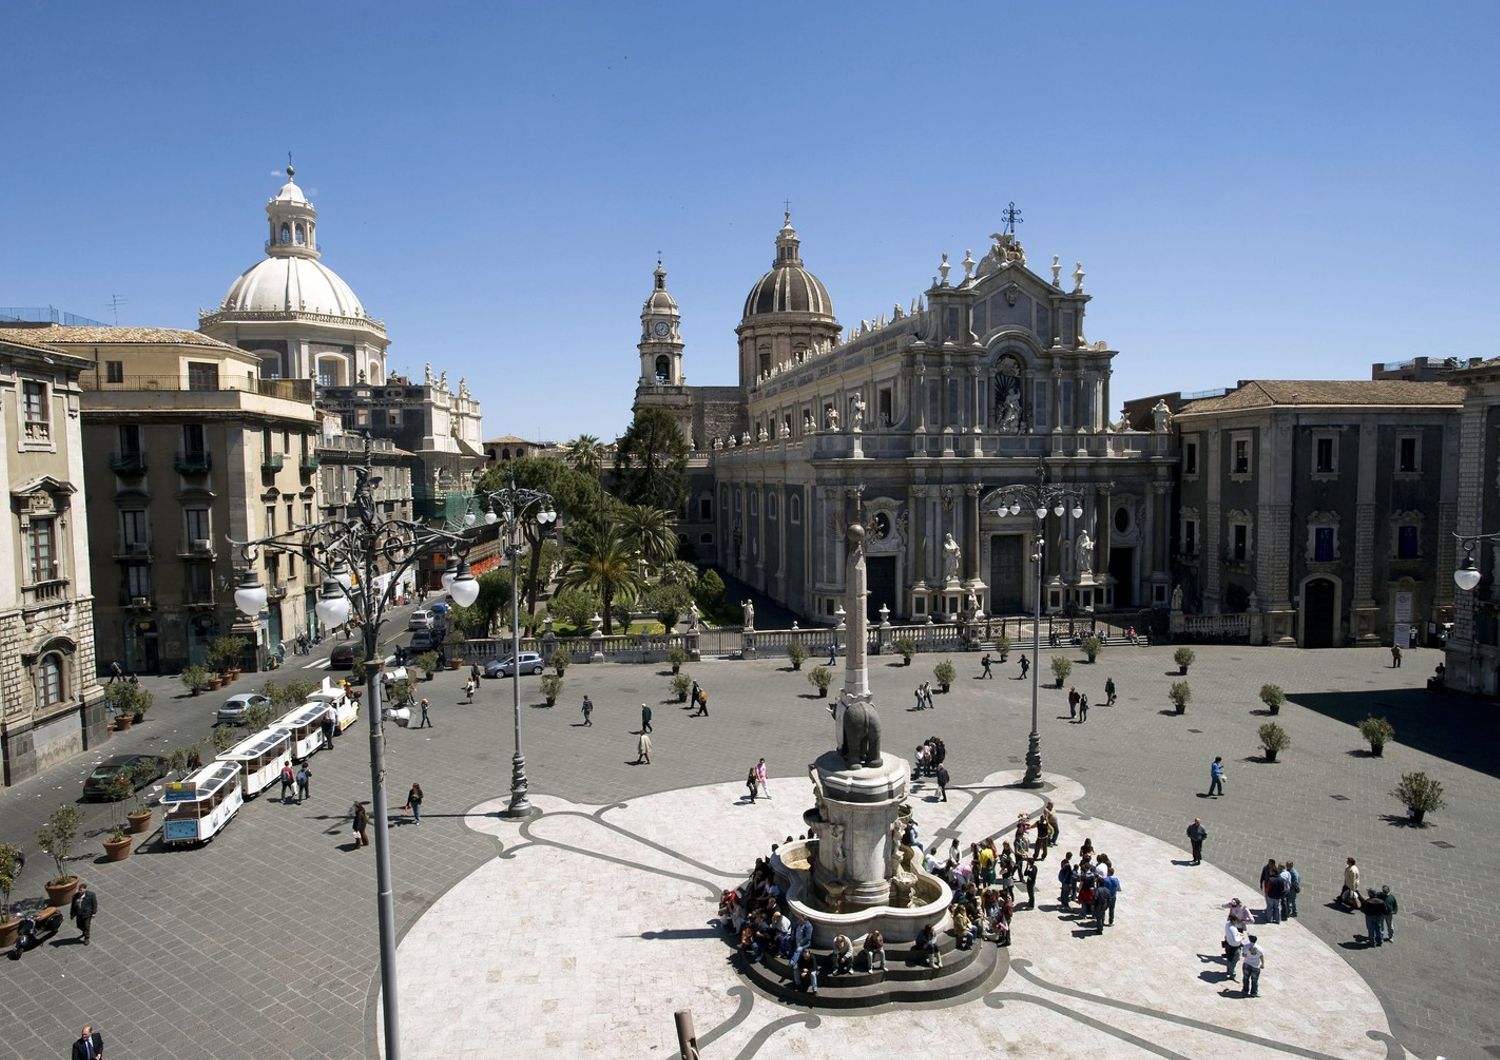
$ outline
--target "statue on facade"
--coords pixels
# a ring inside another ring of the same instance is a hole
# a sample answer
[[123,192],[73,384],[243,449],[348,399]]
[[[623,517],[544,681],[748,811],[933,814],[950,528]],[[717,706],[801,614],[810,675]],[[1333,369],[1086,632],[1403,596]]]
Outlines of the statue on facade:
[[825,429],[836,432],[839,428],[839,417],[837,409],[831,405],[826,408],[825,415]]
[[861,392],[856,392],[851,403],[851,430],[856,431],[862,430],[866,405]]
[[815,433],[815,427],[812,415],[810,411],[804,410],[803,428],[804,434],[808,434]]
[[424,363],[424,384],[430,386],[433,384],[434,380],[431,363]]
[[764,424],[759,426],[757,440],[763,443],[767,441],[769,436],[766,428]]
[[960,547],[951,533],[947,533],[943,542],[944,564],[944,574],[946,579],[952,581],[957,580],[960,576],[962,552]]
[[1171,597],[1171,602],[1170,606],[1172,611],[1181,611],[1183,606],[1183,594],[1180,585],[1174,587]]
[[1172,419],[1171,412],[1164,399],[1159,399],[1152,409],[1155,433],[1164,434],[1169,431]]
[[441,391],[448,392],[448,374],[445,369],[441,374],[438,380],[438,386]]
[[752,601],[746,598],[742,603],[743,627],[747,630],[754,630],[754,623],[755,609]]
[[1093,554],[1095,545],[1088,532],[1084,530],[1080,534],[1076,545],[1078,572],[1080,576],[1092,575],[1093,570]]
[[1019,380],[1016,385],[1008,388],[1004,396],[1000,422],[1001,431],[1014,434],[1019,433],[1021,424],[1021,404]]

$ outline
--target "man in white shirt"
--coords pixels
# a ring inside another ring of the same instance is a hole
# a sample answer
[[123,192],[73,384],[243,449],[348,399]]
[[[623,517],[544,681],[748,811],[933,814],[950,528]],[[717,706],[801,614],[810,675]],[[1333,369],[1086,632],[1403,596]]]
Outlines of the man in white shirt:
[[1224,929],[1223,946],[1226,958],[1226,975],[1229,980],[1235,980],[1242,947],[1245,941],[1245,937],[1237,922],[1232,910],[1226,919]]
[[1258,997],[1260,975],[1265,963],[1265,953],[1258,945],[1258,937],[1252,934],[1248,936],[1248,944],[1243,948],[1244,976],[1242,996]]

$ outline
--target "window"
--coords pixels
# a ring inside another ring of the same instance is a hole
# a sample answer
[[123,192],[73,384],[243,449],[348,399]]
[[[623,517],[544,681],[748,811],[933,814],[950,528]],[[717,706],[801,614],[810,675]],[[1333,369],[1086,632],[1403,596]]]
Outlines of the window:
[[134,600],[138,598],[150,600],[151,595],[151,567],[144,564],[134,564],[125,567],[127,596]]
[[881,388],[878,394],[878,425],[882,427],[889,427],[894,423],[893,403],[893,394],[891,388]]
[[61,656],[56,653],[50,653],[42,657],[38,667],[38,690],[39,706],[48,707],[64,702],[63,664]]
[[32,518],[27,529],[27,550],[30,580],[32,584],[52,580],[58,577],[55,543],[55,531],[53,518]]
[[705,532],[699,535],[699,540],[700,544],[708,545],[712,545],[714,541],[712,533]]
[[50,427],[48,389],[45,383],[25,380],[22,384],[23,416],[23,428],[25,440],[29,442],[46,442],[50,440]]
[[1335,557],[1335,533],[1333,527],[1321,526],[1314,528],[1314,560],[1320,562],[1332,562]]
[[142,452],[143,445],[142,438],[142,428],[138,425],[122,425],[118,428],[119,446],[122,455],[137,456]]
[[778,510],[777,497],[773,492],[767,496],[767,514],[769,520],[776,521],[778,514]]
[[756,493],[750,492],[748,502],[748,508],[749,514],[752,518],[757,516],[758,512],[758,502]]
[[1398,440],[1398,456],[1397,471],[1404,473],[1416,473],[1420,471],[1420,452],[1418,443],[1419,439],[1415,436],[1401,436]]
[[788,500],[788,521],[794,524],[800,524],[801,520],[801,508],[802,504],[800,495],[793,493]]
[[304,502],[303,507],[303,525],[311,525],[313,521],[313,506],[311,502]]
[[1398,530],[1398,543],[1397,558],[1404,560],[1416,559],[1420,557],[1419,540],[1419,527],[1415,525],[1401,525]]
[[188,602],[198,604],[213,604],[213,576],[212,567],[206,563],[193,563],[188,565]]
[[124,382],[123,362],[111,360],[106,362],[106,381],[109,383],[119,384]]
[[1183,474],[1188,475],[1196,475],[1198,471],[1198,443],[1194,441],[1185,442],[1183,456]]
[[184,510],[186,535],[191,547],[191,542],[211,540],[209,512],[208,508],[189,508]]
[[1250,439],[1246,437],[1235,437],[1232,442],[1232,456],[1231,473],[1237,475],[1248,475],[1250,471]]
[[205,433],[202,424],[191,424],[182,426],[182,447],[185,455],[192,457],[201,457],[206,451]]
[[188,362],[188,390],[193,391],[215,391],[219,389],[219,367],[216,363],[196,362]]
[[701,497],[699,500],[699,510],[698,515],[700,521],[712,521],[713,502],[711,497]]
[[127,510],[121,512],[121,540],[126,552],[148,552],[148,534],[147,513],[143,510]]
[[267,505],[265,509],[265,532],[268,537],[277,534],[276,523],[276,509],[274,505]]
[[1198,552],[1198,529],[1196,519],[1184,519],[1182,523],[1182,544],[1184,556],[1196,556]]
[[1332,436],[1322,435],[1314,437],[1314,472],[1318,474],[1332,474],[1336,472],[1335,447],[1335,440]]
[[1245,524],[1237,523],[1231,527],[1232,538],[1231,555],[1232,560],[1243,562],[1248,558],[1248,536],[1249,528]]

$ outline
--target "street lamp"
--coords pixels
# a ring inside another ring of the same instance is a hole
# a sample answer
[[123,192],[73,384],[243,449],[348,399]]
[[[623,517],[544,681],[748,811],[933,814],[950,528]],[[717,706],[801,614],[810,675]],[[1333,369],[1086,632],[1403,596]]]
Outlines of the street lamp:
[[1474,557],[1474,551],[1482,541],[1500,540],[1500,532],[1467,536],[1455,532],[1454,536],[1458,539],[1465,552],[1463,563],[1452,573],[1455,583],[1460,590],[1472,592],[1480,583],[1482,576]]
[[1059,518],[1069,513],[1075,520],[1083,516],[1082,497],[1074,488],[1048,484],[1045,463],[1038,461],[1037,482],[1033,484],[1020,484],[1002,488],[993,495],[1000,502],[993,512],[998,515],[1019,515],[1023,507],[1033,511],[1037,521],[1036,546],[1031,558],[1035,565],[1036,592],[1034,610],[1031,696],[1032,700],[1031,725],[1026,756],[1026,771],[1020,783],[1021,787],[1038,787],[1041,783],[1041,760],[1039,738],[1039,679],[1040,623],[1042,604],[1046,520],[1049,512]]
[[[253,568],[262,552],[301,556],[324,578],[314,613],[325,626],[342,625],[352,614],[360,620],[367,662],[366,677],[377,878],[377,904],[386,1060],[400,1060],[400,1044],[395,944],[396,934],[389,844],[384,753],[384,721],[379,684],[378,634],[387,606],[393,603],[402,575],[435,547],[459,552],[450,591],[457,603],[472,604],[478,588],[461,555],[470,544],[464,536],[410,521],[377,517],[372,491],[381,481],[372,475],[370,436],[365,436],[363,465],[353,468],[357,481],[351,518],[289,529],[282,533],[231,544],[238,547],[246,566],[234,595],[237,608],[248,616],[258,615],[268,597]],[[391,575],[384,591],[375,592],[378,561]]]
[[[510,803],[504,813],[507,818],[525,818],[533,812],[528,797],[528,785],[521,742],[519,699],[520,656],[519,603],[521,584],[517,562],[524,549],[522,542],[522,528],[527,518],[533,518],[543,532],[557,520],[552,504],[553,499],[547,492],[517,487],[513,468],[508,472],[507,485],[487,495],[485,522],[490,525],[503,520],[510,536],[503,549],[511,570],[512,618],[512,672],[514,748]],[[466,563],[455,569],[453,587],[455,599],[462,603],[456,593],[467,570]],[[468,602],[477,597],[477,583],[474,594]]]

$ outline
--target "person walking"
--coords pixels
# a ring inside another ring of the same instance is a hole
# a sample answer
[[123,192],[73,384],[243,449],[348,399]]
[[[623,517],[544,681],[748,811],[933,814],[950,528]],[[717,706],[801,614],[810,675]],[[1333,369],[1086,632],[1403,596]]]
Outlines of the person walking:
[[591,716],[593,709],[593,705],[589,696],[585,695],[582,703],[583,727],[592,727]]
[[304,762],[295,773],[299,805],[306,799],[310,797],[310,788],[311,774],[309,766]]
[[1391,650],[1393,668],[1400,668],[1402,663],[1402,652],[1399,645],[1393,644]]
[[985,679],[993,679],[992,668],[992,662],[990,654],[987,651],[981,658],[982,670],[981,677]]
[[280,799],[283,804],[287,801],[288,794],[294,789],[296,781],[293,769],[289,761],[284,763],[279,775],[279,779],[281,786]]
[[925,708],[925,701],[922,688],[919,686],[914,690],[915,702],[914,710],[920,711]]
[[73,1044],[71,1052],[71,1060],[103,1060],[103,1055],[104,1042],[101,1034],[93,1030],[92,1025],[84,1025],[80,1032],[80,1036]]
[[1187,828],[1186,833],[1192,847],[1192,865],[1201,865],[1202,845],[1208,834],[1203,826],[1200,818],[1195,817],[1193,821]]
[[363,803],[356,801],[351,808],[352,830],[356,840],[356,848],[370,845],[367,834],[368,822],[368,813]]
[[1106,706],[1111,706],[1115,705],[1116,699],[1116,686],[1112,677],[1108,677],[1105,683],[1104,689],[1106,696]]
[[706,690],[699,686],[695,698],[695,710],[688,716],[708,716],[707,701],[707,697]]
[[925,703],[926,709],[935,709],[935,705],[929,681],[924,681],[921,686],[922,693]]
[[1282,917],[1282,909],[1285,896],[1286,882],[1282,875],[1280,866],[1273,861],[1268,865],[1263,886],[1266,897],[1266,921],[1272,924],[1280,924]]
[[940,801],[944,802],[948,801],[946,793],[946,788],[949,782],[950,775],[945,765],[940,764],[937,769],[936,777],[941,797]]
[[1118,896],[1122,889],[1121,881],[1114,872],[1112,865],[1109,865],[1107,874],[1102,882],[1101,890],[1107,891],[1107,900],[1108,922],[1111,927],[1114,923],[1116,903]]
[[336,708],[330,703],[321,722],[321,730],[323,737],[323,747],[330,751],[333,749],[333,738],[337,720]]
[[1075,687],[1070,686],[1068,696],[1068,700],[1070,712],[1070,720],[1076,720],[1080,696]]
[[641,723],[640,732],[643,734],[649,734],[653,731],[651,723],[652,717],[652,710],[650,706],[643,702],[641,705]]
[[476,686],[476,680],[471,676],[467,681],[464,687],[465,699],[465,704],[472,704]]
[[1089,704],[1087,694],[1080,694],[1078,702],[1079,718],[1078,717],[1079,724],[1085,723],[1087,719]]
[[835,640],[829,644],[829,658],[827,664],[830,668],[837,665],[837,641]]
[[406,809],[411,813],[414,824],[420,824],[421,818],[421,808],[424,797],[423,791],[419,783],[414,783],[409,790],[406,802]]
[[1243,947],[1242,954],[1244,969],[1242,996],[1258,997],[1260,977],[1266,961],[1265,951],[1258,945],[1258,937],[1252,933],[1248,938],[1248,943]]
[[752,804],[756,803],[759,786],[756,768],[752,765],[748,772],[745,783],[749,794],[749,800]]
[[1029,657],[1023,654],[1019,657],[1020,679],[1024,681],[1028,674],[1030,667],[1030,662]]
[[80,882],[70,906],[70,914],[79,931],[82,942],[86,946],[91,943],[91,927],[93,918],[97,915],[97,898],[85,882]]
[[481,680],[482,672],[477,663],[471,664],[470,677],[471,682],[477,686]]
[[1226,961],[1226,977],[1232,981],[1236,979],[1236,973],[1242,949],[1245,943],[1245,936],[1237,922],[1233,909],[1226,917],[1223,935],[1223,949]]
[[1215,756],[1210,768],[1211,778],[1210,786],[1207,795],[1211,797],[1224,794],[1225,771],[1222,756]]
[[1386,885],[1382,887],[1380,896],[1385,906],[1385,911],[1382,917],[1382,925],[1385,941],[1393,944],[1394,940],[1393,927],[1393,920],[1398,911],[1398,905],[1396,897],[1391,891],[1390,886]]
[[1338,904],[1348,909],[1357,908],[1359,904],[1360,872],[1355,858],[1351,856],[1346,859],[1346,866],[1343,877],[1342,889],[1337,900]]
[[755,767],[755,771],[757,782],[765,797],[770,798],[768,783],[768,772],[765,759],[760,757]]
[[651,746],[651,739],[648,732],[644,731],[638,735],[638,757],[635,764],[651,764],[650,754]]
[[111,663],[110,668],[110,676],[106,684],[112,684],[118,680],[123,680],[124,674],[122,664],[117,660]]

